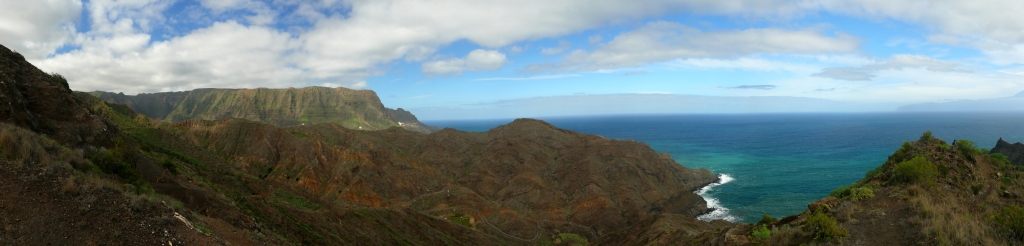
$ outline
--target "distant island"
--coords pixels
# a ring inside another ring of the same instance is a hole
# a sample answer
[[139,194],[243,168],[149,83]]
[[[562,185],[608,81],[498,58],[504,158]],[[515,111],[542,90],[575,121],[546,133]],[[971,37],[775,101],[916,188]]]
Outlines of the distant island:
[[1001,111],[1024,111],[1024,91],[1023,91],[1011,97],[980,100],[962,100],[940,103],[929,103],[913,104],[899,107],[896,111],[905,112],[968,112]]

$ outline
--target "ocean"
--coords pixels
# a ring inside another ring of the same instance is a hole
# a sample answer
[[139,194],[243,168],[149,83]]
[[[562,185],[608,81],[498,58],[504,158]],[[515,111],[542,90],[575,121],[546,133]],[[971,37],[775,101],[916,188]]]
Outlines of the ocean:
[[[848,185],[862,178],[866,172],[880,165],[906,141],[915,141],[926,131],[932,131],[935,137],[951,142],[955,139],[973,140],[980,148],[992,148],[1000,137],[1009,142],[1024,142],[1024,113],[1016,112],[995,113],[852,113],[784,114],[698,115],[664,115],[561,117],[540,118],[560,128],[617,139],[627,139],[645,142],[657,151],[670,154],[678,163],[689,168],[706,168],[720,176],[721,183],[708,186],[698,191],[717,212],[702,216],[701,220],[724,219],[736,222],[757,222],[764,213],[778,218],[802,212],[808,203],[826,197],[830,191],[842,185]],[[428,125],[453,128],[466,131],[486,131],[496,126],[510,123],[511,119],[490,120],[426,121]]]

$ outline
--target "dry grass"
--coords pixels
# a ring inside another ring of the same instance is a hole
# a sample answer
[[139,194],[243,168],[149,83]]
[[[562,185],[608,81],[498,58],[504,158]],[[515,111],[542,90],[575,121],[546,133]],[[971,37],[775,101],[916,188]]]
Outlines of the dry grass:
[[0,123],[0,157],[15,164],[20,164],[24,166],[30,166],[41,167],[47,170],[52,170],[55,168],[69,168],[73,165],[77,166],[84,165],[88,165],[81,150],[72,150],[65,148],[55,141],[22,128],[4,123]]
[[990,232],[995,231],[991,224],[986,219],[979,216],[951,203],[948,199],[933,199],[927,196],[921,196],[910,200],[919,210],[919,217],[925,233],[936,240],[935,243],[939,245],[1007,245],[1007,241],[997,240]]

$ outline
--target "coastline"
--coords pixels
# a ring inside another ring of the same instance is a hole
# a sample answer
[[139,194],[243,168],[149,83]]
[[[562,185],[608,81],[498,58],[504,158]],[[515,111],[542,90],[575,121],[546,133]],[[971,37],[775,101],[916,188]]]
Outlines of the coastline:
[[720,204],[718,199],[705,194],[710,191],[715,187],[734,181],[735,179],[727,174],[719,174],[718,177],[714,182],[704,186],[694,192],[696,194],[702,197],[705,201],[708,208],[707,212],[697,216],[696,219],[709,222],[715,220],[725,220],[731,222],[739,221],[741,218],[734,216],[729,213],[730,210]]

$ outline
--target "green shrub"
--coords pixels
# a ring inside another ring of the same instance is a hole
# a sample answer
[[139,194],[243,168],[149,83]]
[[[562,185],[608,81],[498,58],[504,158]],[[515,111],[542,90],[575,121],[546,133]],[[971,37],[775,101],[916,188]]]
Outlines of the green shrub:
[[456,224],[463,226],[463,227],[472,228],[472,226],[470,222],[470,217],[462,214],[461,213],[457,213],[448,217],[448,220]]
[[577,234],[569,233],[559,233],[559,237],[565,245],[580,246],[588,245],[589,243],[587,239]]
[[836,219],[821,211],[816,211],[806,220],[805,229],[809,229],[814,231],[814,239],[821,241],[828,241],[837,240],[842,238],[848,236],[847,230],[839,225]]
[[908,161],[902,162],[897,165],[891,180],[900,183],[915,183],[930,187],[934,186],[939,173],[937,166],[926,158],[922,156],[918,156]]
[[56,82],[62,85],[65,89],[69,89],[70,91],[69,85],[65,77],[57,73],[50,73],[51,78]]
[[1004,164],[1006,163],[1010,163],[1010,160],[1009,162],[1008,157],[1001,153],[990,153],[990,157],[996,161],[997,161]]
[[931,131],[925,131],[919,139],[919,141],[926,142],[934,139]]
[[830,196],[838,198],[842,198],[845,197],[849,195],[851,190],[850,186],[842,185],[837,188],[833,190],[829,193],[829,197]]
[[1011,205],[1003,208],[1003,210],[996,214],[992,219],[996,224],[1008,230],[1009,230],[1011,236],[1020,240],[1024,240],[1024,207],[1019,207],[1015,205]]
[[972,141],[966,140],[957,140],[955,143],[958,149],[962,154],[966,155],[970,155],[979,153],[980,151]]
[[859,201],[869,199],[874,197],[873,189],[869,187],[857,187],[859,188],[854,188],[850,189],[850,197],[849,195],[850,200],[855,201]]
[[179,174],[179,171],[177,167],[170,159],[166,158],[161,162],[161,166],[168,170],[170,172],[175,175]]
[[765,224],[761,224],[761,225],[755,227],[752,231],[751,236],[755,239],[759,239],[761,240],[769,238],[771,235],[771,230],[769,230]]
[[769,225],[778,222],[778,219],[774,218],[768,214],[763,214],[762,219],[756,224],[763,225]]
[[977,193],[978,195],[983,188],[984,188],[984,184],[976,184],[971,187],[973,194],[977,195]]

